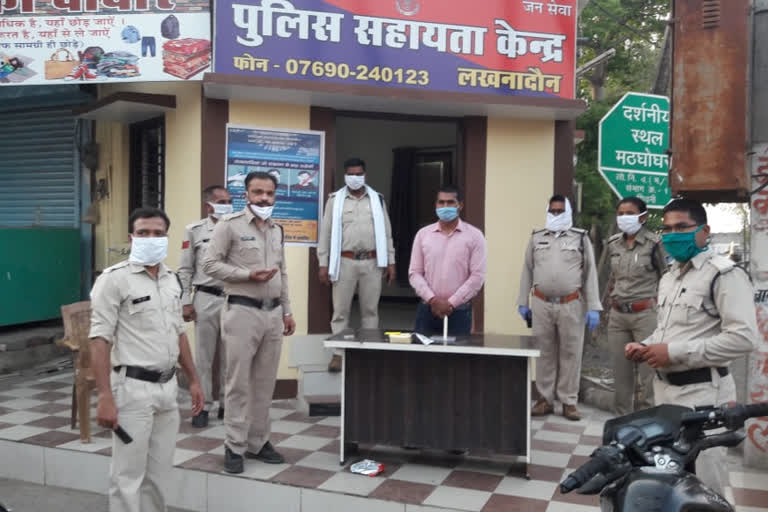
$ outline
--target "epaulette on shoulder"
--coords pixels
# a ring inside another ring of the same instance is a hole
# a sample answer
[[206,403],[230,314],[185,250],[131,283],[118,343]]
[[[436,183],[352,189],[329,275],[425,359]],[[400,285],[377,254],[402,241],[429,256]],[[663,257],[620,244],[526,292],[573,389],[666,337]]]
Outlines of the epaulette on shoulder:
[[186,230],[191,230],[198,227],[202,226],[205,223],[206,219],[201,219],[201,220],[191,223],[186,226]]
[[542,228],[540,229],[536,229],[532,230],[532,235],[534,235],[543,232],[547,231],[546,228]]
[[717,268],[720,273],[723,274],[732,270],[736,267],[736,264],[729,258],[719,255],[714,255],[707,261],[716,268]]
[[584,229],[573,227],[572,227],[568,230],[579,234],[582,235],[586,233],[586,230]]
[[229,214],[224,215],[219,218],[220,221],[228,221],[239,217],[245,214],[245,210],[240,211]]
[[608,238],[608,243],[612,243],[619,240],[623,238],[623,233],[617,233]]
[[120,269],[125,268],[129,265],[129,261],[127,260],[123,260],[125,261],[120,262],[105,269],[104,269],[102,273],[110,273]]

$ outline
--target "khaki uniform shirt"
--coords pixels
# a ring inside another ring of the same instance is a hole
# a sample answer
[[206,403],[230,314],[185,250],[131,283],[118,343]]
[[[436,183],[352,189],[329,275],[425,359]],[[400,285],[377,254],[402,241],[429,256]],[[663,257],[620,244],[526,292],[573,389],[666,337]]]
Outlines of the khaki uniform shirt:
[[[376,244],[373,217],[369,195],[365,192],[360,198],[354,197],[346,187],[341,224],[342,228],[341,251],[363,252],[376,250]],[[334,204],[338,193],[332,193],[327,201],[317,249],[319,263],[320,267],[328,267],[329,263]],[[395,252],[393,244],[391,224],[386,205],[380,194],[375,200],[381,200],[384,217],[388,251],[388,265],[395,265]]]
[[[659,307],[657,328],[644,344],[668,343],[671,365],[663,369],[664,372],[674,372],[706,367],[723,366],[756,348],[758,334],[753,289],[746,273],[736,268],[730,259],[714,254],[711,249],[698,255],[685,264],[674,263],[669,272],[662,277],[659,287]],[[714,304],[711,299],[710,289],[712,281],[719,270],[721,274],[714,287]],[[706,311],[718,315],[712,318]]]
[[[284,314],[291,314],[284,254],[283,229],[270,218],[262,227],[257,226],[254,215],[247,206],[243,211],[221,217],[217,223],[203,261],[203,271],[213,278],[224,282],[224,291],[229,295],[239,295],[261,300],[280,299]],[[280,270],[267,282],[256,282],[249,279],[251,271],[267,270],[276,268]]]
[[657,297],[660,277],[667,271],[666,256],[660,241],[660,237],[643,227],[636,235],[633,248],[628,248],[623,233],[615,235],[609,239],[607,248],[612,277],[614,282],[611,298],[617,302],[624,304]]
[[182,304],[187,305],[192,304],[192,292],[194,287],[199,285],[223,288],[224,283],[209,276],[202,269],[204,255],[213,233],[216,223],[208,217],[198,222],[188,225],[185,230],[178,274],[181,280],[183,289]]
[[572,228],[558,234],[545,229],[534,231],[528,245],[520,281],[519,305],[528,306],[530,291],[535,288],[548,297],[559,297],[566,296],[576,291],[581,291],[589,310],[601,311],[602,307],[599,295],[597,273],[591,241],[584,230]]
[[179,354],[179,337],[185,330],[181,312],[181,289],[176,275],[163,264],[159,267],[157,279],[153,278],[143,266],[124,261],[105,270],[97,279],[91,292],[92,319],[89,338],[103,338],[112,345],[111,366],[126,365],[137,366],[156,371],[163,371],[175,367]]

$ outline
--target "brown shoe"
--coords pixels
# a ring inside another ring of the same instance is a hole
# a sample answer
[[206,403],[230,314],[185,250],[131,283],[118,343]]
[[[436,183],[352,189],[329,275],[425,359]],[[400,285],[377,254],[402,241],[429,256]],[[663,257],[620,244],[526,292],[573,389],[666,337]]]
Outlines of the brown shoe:
[[551,414],[554,412],[553,405],[549,403],[544,399],[539,399],[532,408],[531,413],[532,416],[543,416]]
[[334,373],[341,372],[342,368],[342,364],[343,360],[341,355],[334,354],[328,366],[328,371]]
[[563,404],[563,416],[568,419],[572,421],[578,421],[582,419],[582,416],[576,405],[567,405]]

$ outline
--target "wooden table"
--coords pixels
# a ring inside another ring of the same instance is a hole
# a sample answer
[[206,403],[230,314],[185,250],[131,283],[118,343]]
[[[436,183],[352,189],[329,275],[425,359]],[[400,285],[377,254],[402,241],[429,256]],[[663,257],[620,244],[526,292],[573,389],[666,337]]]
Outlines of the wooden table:
[[526,465],[530,462],[530,418],[532,361],[540,352],[533,347],[533,337],[491,334],[464,336],[444,345],[440,340],[426,346],[415,339],[409,344],[390,343],[382,330],[349,330],[333,336],[325,341],[325,347],[343,350],[340,463],[346,462],[346,443],[356,443],[407,446],[445,450],[479,450],[524,457]]

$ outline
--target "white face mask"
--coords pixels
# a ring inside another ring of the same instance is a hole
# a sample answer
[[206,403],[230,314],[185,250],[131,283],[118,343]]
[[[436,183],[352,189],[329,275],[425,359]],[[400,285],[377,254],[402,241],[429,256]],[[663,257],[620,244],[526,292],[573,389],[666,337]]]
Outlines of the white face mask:
[[345,184],[352,190],[358,190],[365,186],[365,175],[345,175]]
[[129,261],[132,263],[145,266],[153,266],[159,264],[167,257],[168,241],[168,237],[132,237],[132,243]]
[[558,215],[553,214],[548,212],[547,214],[546,227],[548,230],[553,232],[566,231],[572,227],[572,219],[571,215],[567,212],[562,213]]
[[553,214],[549,212],[550,205],[547,206],[546,227],[549,231],[556,232],[566,231],[573,226],[572,217],[572,210],[569,199],[565,198],[565,211],[558,215]]
[[231,214],[233,211],[233,204],[220,204],[208,202],[208,204],[212,207],[214,211],[211,217],[217,218],[217,219],[224,215]]
[[273,212],[274,206],[267,206],[261,207],[253,204],[249,204],[249,208],[251,209],[252,213],[262,219],[262,220],[266,220],[270,218]]
[[642,228],[642,224],[639,219],[648,212],[642,212],[641,214],[635,215],[620,215],[616,217],[617,225],[621,231],[629,235],[634,235]]

